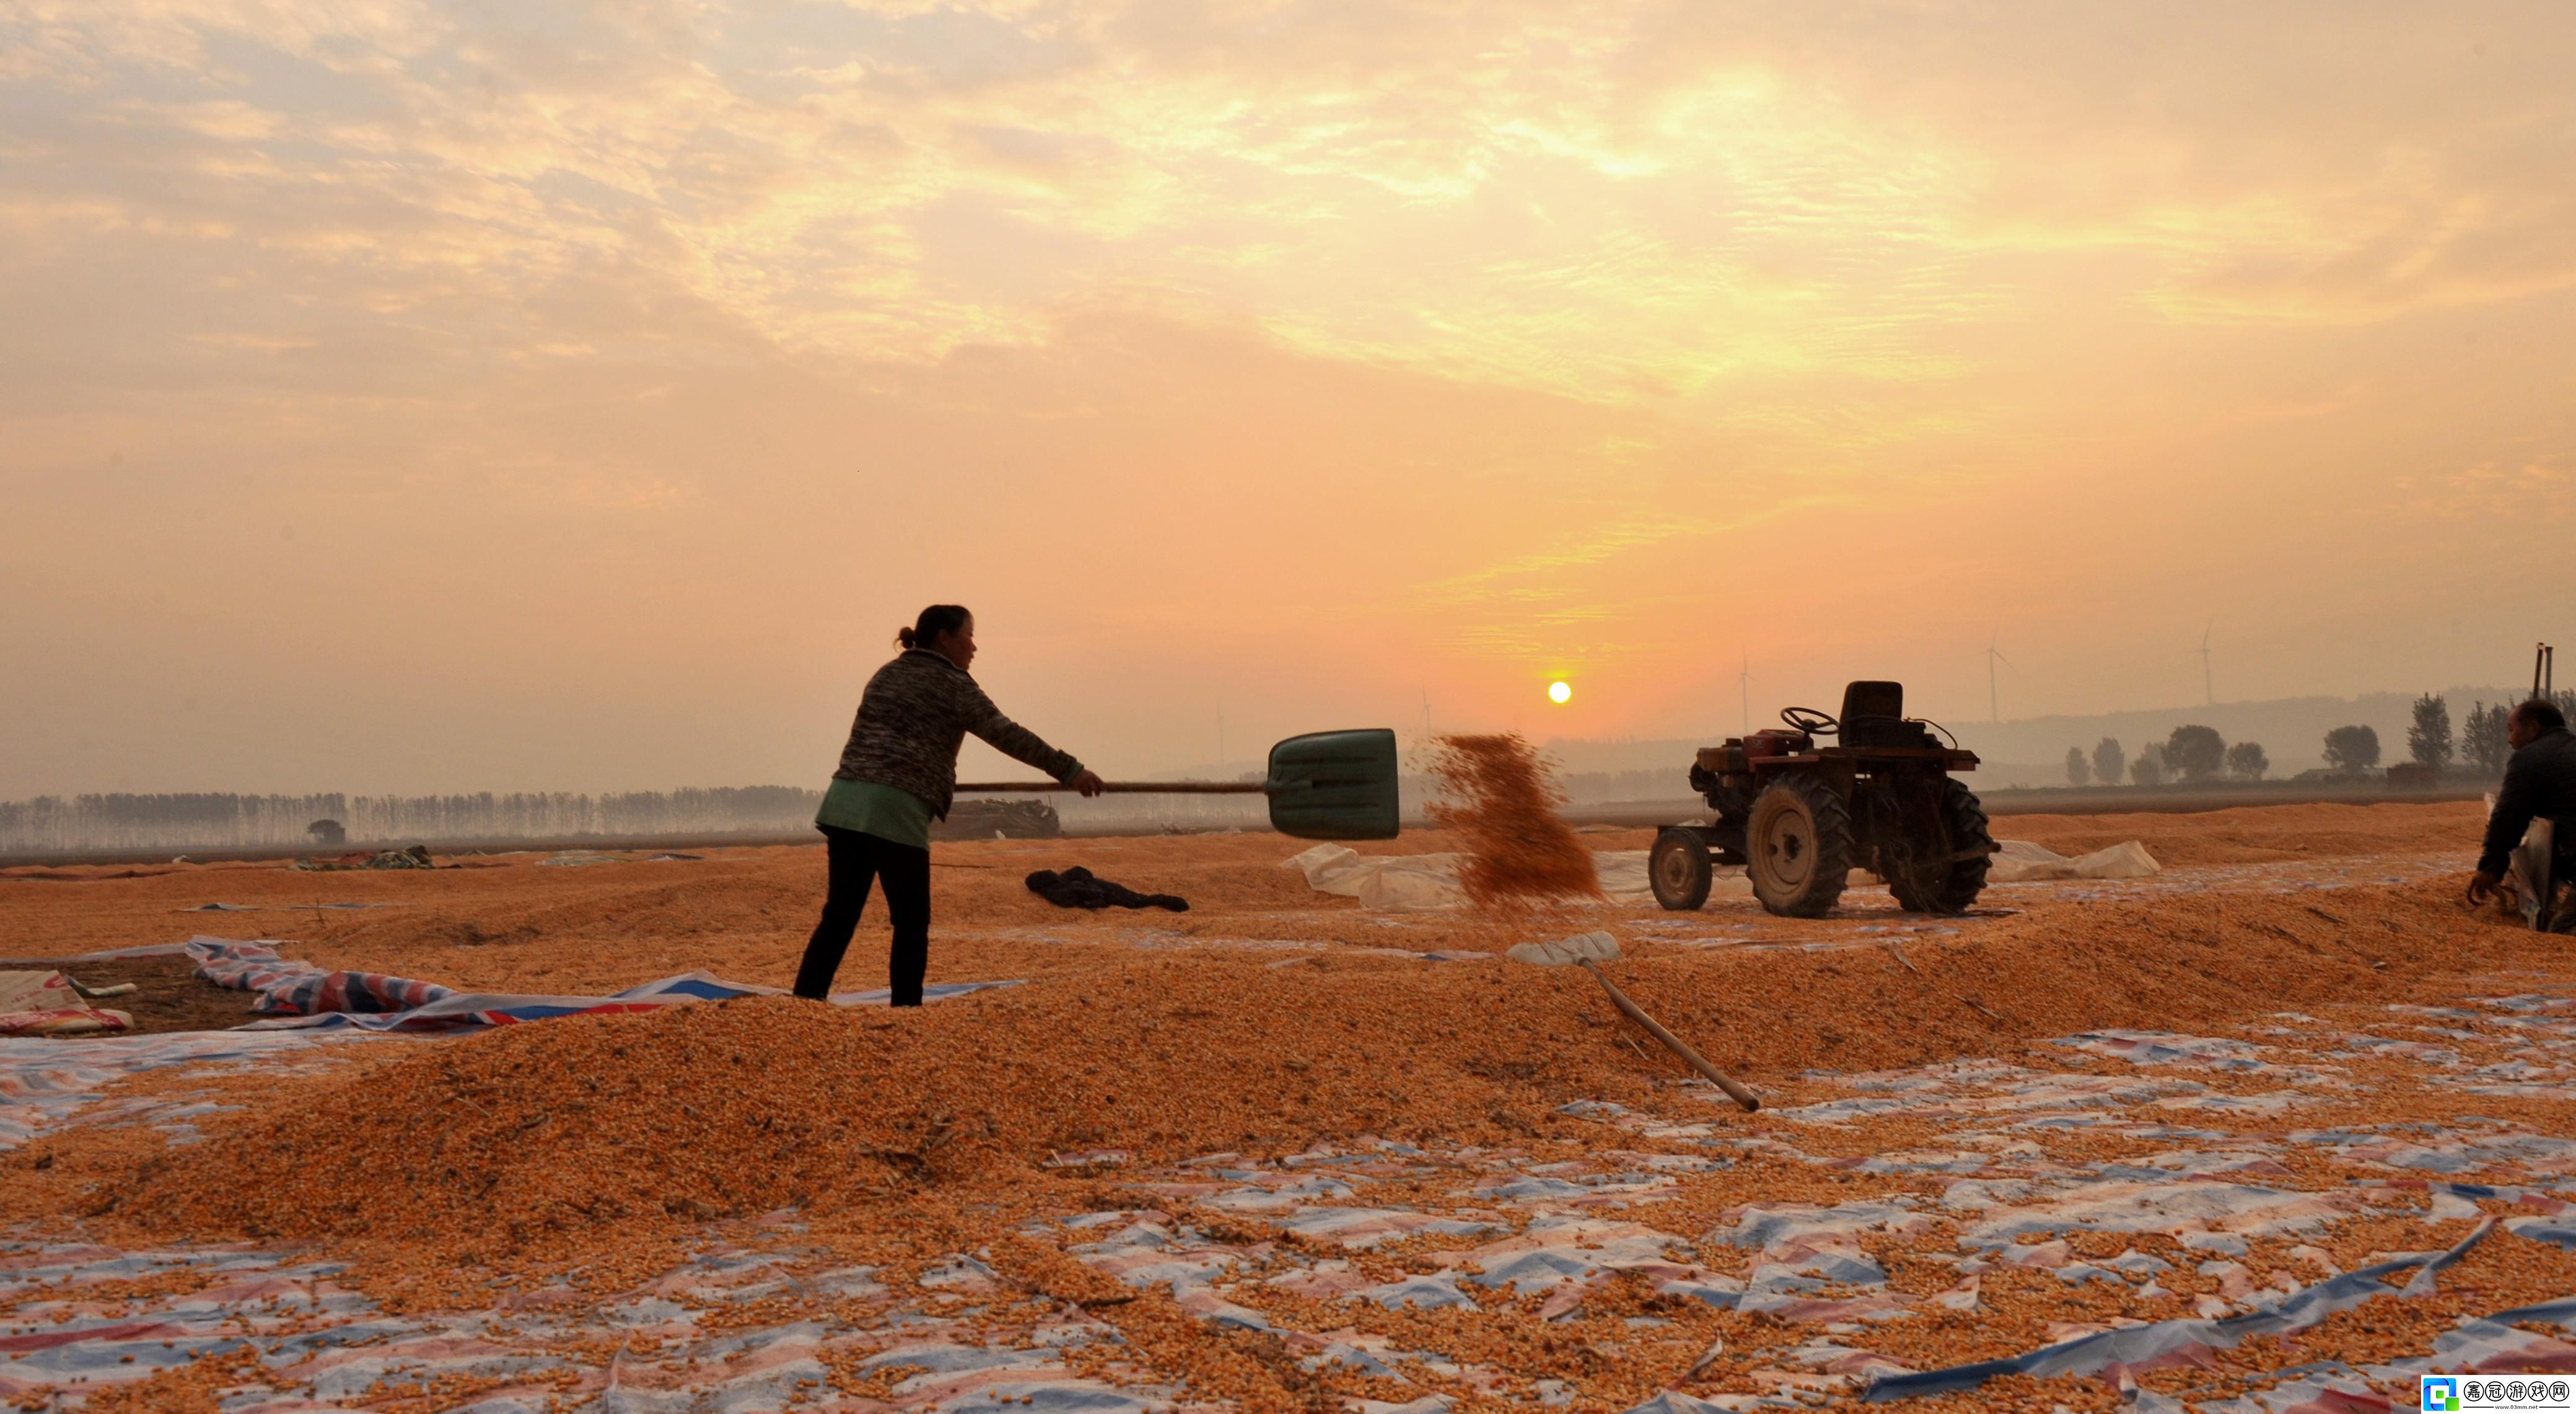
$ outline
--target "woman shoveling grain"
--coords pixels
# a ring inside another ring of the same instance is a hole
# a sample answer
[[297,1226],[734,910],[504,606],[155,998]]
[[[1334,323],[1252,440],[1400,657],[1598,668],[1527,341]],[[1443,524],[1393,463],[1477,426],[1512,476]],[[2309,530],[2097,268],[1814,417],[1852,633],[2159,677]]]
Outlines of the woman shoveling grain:
[[872,881],[882,880],[893,930],[889,981],[893,1006],[920,1006],[926,972],[930,898],[929,825],[950,810],[958,754],[967,732],[1089,797],[1099,794],[1102,782],[1096,773],[1003,715],[967,672],[977,651],[972,614],[960,605],[931,605],[896,636],[902,652],[869,679],[848,742],[815,820],[828,845],[828,898],[802,960],[794,988],[797,997],[825,999],[861,915]]

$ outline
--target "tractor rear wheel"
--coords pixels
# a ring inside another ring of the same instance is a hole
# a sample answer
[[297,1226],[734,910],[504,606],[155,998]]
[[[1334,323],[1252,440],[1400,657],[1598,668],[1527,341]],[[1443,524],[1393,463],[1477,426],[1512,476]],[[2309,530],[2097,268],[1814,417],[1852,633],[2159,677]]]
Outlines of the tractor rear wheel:
[[1661,829],[1649,855],[1650,884],[1655,898],[1664,909],[1672,911],[1694,911],[1703,907],[1711,891],[1713,871],[1707,843],[1696,830],[1679,826]]
[[1843,891],[1853,862],[1853,831],[1846,803],[1826,780],[1801,771],[1770,784],[1754,799],[1747,827],[1748,873],[1753,891],[1768,911],[1779,916],[1818,917],[1831,911]]
[[1948,915],[1961,914],[1974,905],[1986,880],[1994,847],[1988,819],[1976,795],[1961,781],[1946,776],[1940,780],[1936,812],[1942,827],[1940,839],[1920,842],[1936,852],[1935,861],[1919,869],[1902,872],[1888,881],[1900,906],[1909,911]]

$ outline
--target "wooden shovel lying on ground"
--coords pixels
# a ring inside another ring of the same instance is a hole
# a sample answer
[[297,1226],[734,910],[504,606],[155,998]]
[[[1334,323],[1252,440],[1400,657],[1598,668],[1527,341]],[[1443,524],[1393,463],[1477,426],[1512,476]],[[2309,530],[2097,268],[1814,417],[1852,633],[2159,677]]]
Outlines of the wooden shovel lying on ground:
[[1616,1007],[1707,1080],[1719,1087],[1748,1112],[1759,1110],[1760,1098],[1718,1069],[1637,1006],[1596,965],[1600,962],[1621,960],[1617,939],[1605,931],[1597,931],[1550,942],[1518,944],[1505,954],[1513,960],[1540,966],[1580,965],[1597,980]]

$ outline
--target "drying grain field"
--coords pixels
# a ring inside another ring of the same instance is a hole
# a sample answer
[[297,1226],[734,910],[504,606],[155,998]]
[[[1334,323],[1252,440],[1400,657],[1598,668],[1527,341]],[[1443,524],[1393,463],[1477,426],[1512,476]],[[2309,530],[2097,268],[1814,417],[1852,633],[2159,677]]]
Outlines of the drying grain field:
[[[1788,1408],[1908,1396],[1923,1410],[2410,1408],[2419,1369],[2576,1369],[2575,969],[2552,944],[2455,901],[2481,820],[2475,803],[2010,819],[2001,833],[2071,855],[2135,838],[2166,866],[2148,879],[1998,885],[1967,919],[1901,914],[1883,890],[1855,889],[1834,918],[1790,923],[1726,896],[1690,916],[1626,898],[1534,916],[1379,911],[1313,892],[1270,834],[939,845],[931,982],[1016,982],[905,1013],[759,997],[430,1038],[181,1030],[117,1040],[0,1043],[1,1400],[96,1409],[1086,1409]],[[685,971],[783,988],[820,899],[821,851],[778,847],[668,860],[493,856],[426,873],[178,865],[0,872],[0,957],[57,958],[210,934],[279,939],[287,955],[488,992],[597,994]],[[1599,927],[1620,938],[1619,985],[1767,1101],[1747,1116],[1621,1020],[1586,974],[1504,961],[1509,944]],[[1028,870],[1072,866],[1192,902],[1188,913],[1064,912],[1021,887]],[[882,986],[886,935],[872,910],[840,985]],[[1586,831],[1596,850],[1642,850],[1649,831]],[[1430,831],[1363,852],[1454,849]],[[218,998],[155,1012],[198,1027]]]

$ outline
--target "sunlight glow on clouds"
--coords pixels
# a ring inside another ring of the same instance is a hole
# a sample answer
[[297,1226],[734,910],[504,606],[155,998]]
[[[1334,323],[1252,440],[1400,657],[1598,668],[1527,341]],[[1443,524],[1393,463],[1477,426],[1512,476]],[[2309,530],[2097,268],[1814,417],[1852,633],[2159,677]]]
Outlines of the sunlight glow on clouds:
[[[2234,620],[2252,691],[2414,687],[2478,675],[2489,645],[2532,636],[2474,614],[2569,510],[2571,303],[2576,303],[2576,19],[2555,4],[2359,11],[2320,3],[2192,12],[2012,4],[861,4],[692,0],[467,7],[381,0],[24,1],[0,8],[0,491],[17,494],[0,587],[47,610],[3,646],[54,684],[5,699],[25,725],[81,737],[48,789],[91,781],[121,749],[93,705],[222,659],[264,662],[262,704],[214,753],[158,760],[154,783],[292,775],[315,682],[395,710],[526,721],[492,705],[531,664],[562,676],[532,743],[641,710],[638,685],[677,670],[709,696],[663,757],[429,755],[407,770],[449,786],[563,766],[616,784],[791,776],[894,620],[933,592],[969,596],[1024,632],[1022,698],[1147,763],[1166,733],[1102,662],[1143,630],[1170,637],[1165,699],[1264,682],[1287,732],[1315,714],[1384,715],[1437,680],[1459,715],[1507,724],[1532,672],[1583,669],[1582,731],[1682,731],[1749,640],[1826,685],[1865,667],[1975,696],[1972,640],[2015,633],[2066,710],[2163,699],[2170,664],[2122,645],[2179,621]],[[411,663],[347,671],[333,657],[370,597],[439,604]],[[670,605],[679,631],[630,635],[601,621],[641,602]],[[123,641],[130,663],[87,663],[79,643]],[[149,741],[153,708],[109,712]]]

